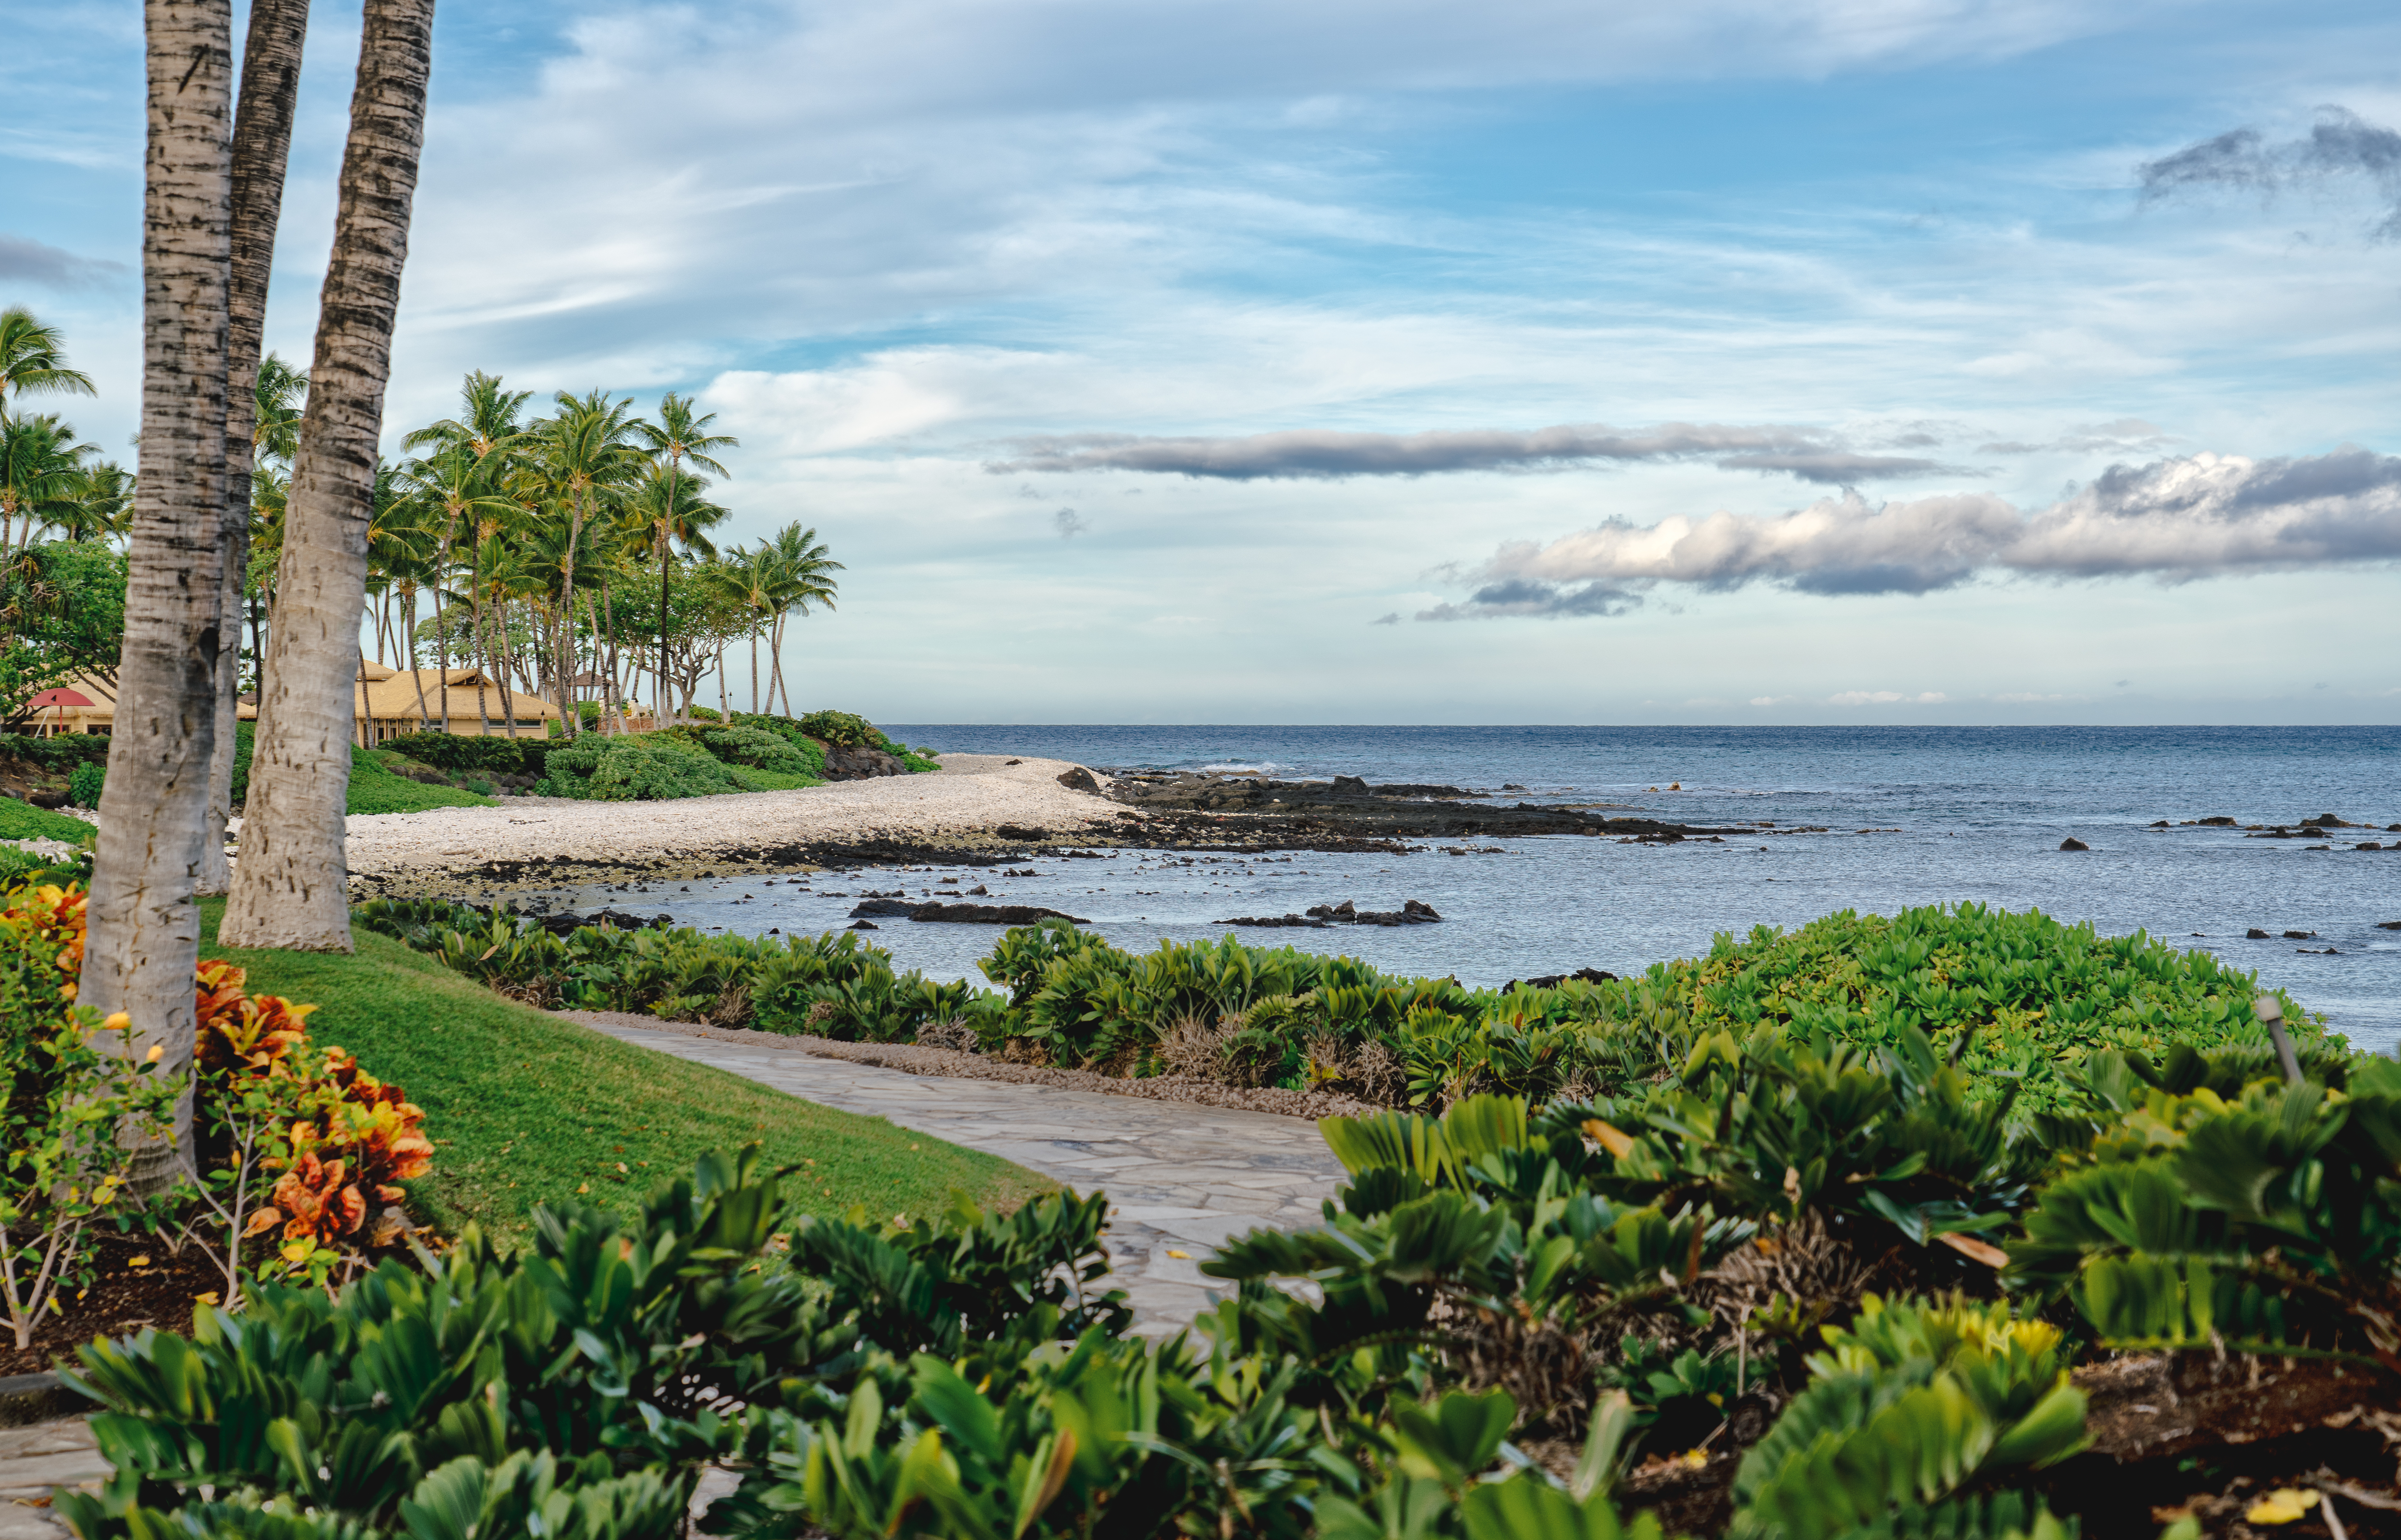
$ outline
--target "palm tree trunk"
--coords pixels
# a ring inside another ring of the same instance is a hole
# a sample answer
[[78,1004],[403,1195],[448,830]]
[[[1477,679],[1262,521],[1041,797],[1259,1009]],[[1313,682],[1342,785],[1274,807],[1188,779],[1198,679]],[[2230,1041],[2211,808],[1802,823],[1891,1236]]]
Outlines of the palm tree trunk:
[[[244,606],[251,528],[256,375],[262,347],[263,319],[286,173],[309,8],[307,0],[252,0],[232,143],[226,476],[222,526],[223,575],[220,614],[240,617]],[[240,667],[238,645],[220,650],[215,687],[214,730],[198,892],[225,893],[232,875],[224,849],[238,745],[237,729]]]
[[581,532],[583,509],[580,499],[570,498],[569,538],[562,566],[562,599],[560,634],[555,656],[560,659],[556,687],[558,705],[562,715],[561,742],[572,742],[581,722],[574,699],[573,640],[573,582],[574,560]]
[[[407,644],[405,655],[416,688],[421,730],[430,730],[432,724],[425,702],[425,683],[418,653],[416,629],[417,585],[413,583],[407,585],[406,607],[407,611]],[[438,590],[437,586],[437,610],[438,614]]]
[[488,708],[487,686],[494,672],[489,663],[484,626],[480,576],[478,572],[476,586],[471,590],[472,647],[476,677],[476,698],[478,709],[478,736],[488,736]]
[[262,689],[243,847],[219,934],[225,945],[351,951],[343,811],[350,766],[347,747],[384,394],[423,130],[433,0],[365,0],[360,62],[309,393],[287,511],[275,632]]
[[[145,0],[147,133],[144,238],[143,463],[129,545],[128,600],[116,713],[77,1003],[132,1016],[127,1049],[137,1056],[158,1051],[159,1075],[184,1077],[195,1047],[193,977],[200,920],[193,898],[205,841],[223,597],[221,546],[226,498],[226,346],[230,247],[231,0]],[[170,1138],[134,1152],[136,1190],[162,1189],[192,1145],[189,1091],[178,1099]]]
[[602,624],[597,628],[606,640],[606,675],[608,682],[604,688],[604,733],[622,730],[622,718],[620,711],[619,654],[613,625],[613,607],[610,586],[604,566],[599,599]]
[[760,714],[759,638],[760,628],[755,619],[748,634],[751,712],[755,715]]
[[452,732],[448,672],[450,653],[443,582],[448,575],[451,525],[455,514],[446,513],[444,532],[435,569],[433,590],[436,633],[437,673],[441,693],[441,730],[446,734]]

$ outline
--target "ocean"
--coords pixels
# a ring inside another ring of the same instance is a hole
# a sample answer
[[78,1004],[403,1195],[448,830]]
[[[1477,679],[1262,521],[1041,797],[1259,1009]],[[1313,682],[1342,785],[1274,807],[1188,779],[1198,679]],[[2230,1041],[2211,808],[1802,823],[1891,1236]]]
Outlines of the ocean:
[[[1362,910],[1431,903],[1446,922],[1405,929],[1248,930],[1247,940],[1357,956],[1391,971],[1453,975],[1475,986],[1593,966],[1621,974],[1706,949],[1718,933],[1795,926],[1830,912],[1973,901],[2208,950],[2290,993],[2359,1046],[2391,1053],[2401,1041],[2401,933],[2377,927],[2401,919],[2401,728],[1415,728],[886,724],[891,736],[937,750],[1050,756],[1116,769],[1248,770],[1287,779],[1348,775],[1506,793],[1503,801],[1603,803],[1679,823],[1817,830],[1656,847],[1584,837],[1464,840],[1396,854],[1216,856],[1125,851],[1096,859],[1039,859],[1026,877],[941,867],[849,874],[807,885],[749,878],[650,894],[576,893],[572,902],[668,908],[679,922],[752,934],[822,930],[843,924],[858,894],[989,886],[994,900],[1044,905],[1088,919],[1119,947],[1226,934],[1222,920],[1353,900]],[[903,967],[969,978],[996,929],[896,920],[872,936]],[[2338,828],[2323,838],[2267,839],[2179,822],[2215,817],[2287,828],[2326,813],[2375,828]]]

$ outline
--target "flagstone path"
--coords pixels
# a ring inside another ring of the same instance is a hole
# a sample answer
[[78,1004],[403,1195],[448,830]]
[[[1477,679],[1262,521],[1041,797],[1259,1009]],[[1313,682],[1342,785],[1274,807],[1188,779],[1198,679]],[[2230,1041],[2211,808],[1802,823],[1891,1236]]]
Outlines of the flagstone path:
[[1161,1336],[1184,1328],[1215,1295],[1197,1265],[1230,1237],[1262,1226],[1290,1229],[1321,1221],[1323,1202],[1334,1196],[1344,1174],[1312,1123],[1293,1117],[1011,1083],[930,1076],[815,1056],[795,1048],[734,1043],[652,1029],[588,1022],[584,1025],[628,1043],[727,1070],[815,1102],[869,1115],[1015,1162],[1084,1193],[1105,1190],[1112,1203],[1107,1242],[1115,1279],[1136,1312],[1135,1332]]

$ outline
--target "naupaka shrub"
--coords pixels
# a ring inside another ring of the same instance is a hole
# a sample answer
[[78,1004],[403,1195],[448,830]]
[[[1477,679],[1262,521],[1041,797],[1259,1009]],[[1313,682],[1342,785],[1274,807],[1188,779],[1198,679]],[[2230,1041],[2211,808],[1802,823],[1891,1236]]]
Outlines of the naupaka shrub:
[[[2104,937],[2092,927],[1970,904],[1911,908],[1890,919],[1843,911],[1794,930],[1721,935],[1703,957],[1656,964],[1632,978],[1493,989],[1387,973],[1354,959],[1246,944],[1230,935],[1130,953],[1062,920],[1005,931],[980,967],[996,992],[894,972],[889,954],[844,933],[775,941],[679,931],[544,933],[532,920],[442,904],[373,902],[359,918],[496,986],[532,999],[870,1041],[905,1041],[930,1025],[965,1025],[986,1050],[1034,1062],[1136,1075],[1182,1071],[1238,1084],[1325,1089],[1385,1106],[1439,1107],[1479,1093],[1570,1101],[1656,1082],[1713,1034],[1774,1027],[1871,1050],[1894,1047],[1914,1031],[1957,1060],[1976,1104],[2009,1097],[2029,1112],[2062,1104],[2070,1074],[2095,1052],[2161,1055],[2177,1047],[2267,1046],[2252,1008],[2257,976],[2143,934]],[[2304,1051],[2342,1050],[2323,1023],[2277,992]]]

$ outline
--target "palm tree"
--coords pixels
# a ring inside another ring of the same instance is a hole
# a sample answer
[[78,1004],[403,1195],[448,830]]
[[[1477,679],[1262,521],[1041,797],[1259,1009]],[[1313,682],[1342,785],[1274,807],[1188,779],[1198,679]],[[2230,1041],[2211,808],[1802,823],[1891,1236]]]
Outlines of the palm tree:
[[[182,1079],[192,1061],[199,913],[191,898],[202,844],[214,722],[212,695],[221,616],[230,186],[231,0],[145,0],[147,102],[143,269],[144,341],[141,452],[116,711],[77,1003],[131,1017],[126,1051],[145,1057],[156,1052],[162,1079]],[[180,1101],[169,1141],[136,1151],[133,1178],[138,1191],[162,1187],[191,1149],[189,1097]]]
[[443,420],[405,436],[404,446],[411,450],[444,449],[464,444],[477,458],[515,448],[529,430],[518,415],[533,391],[506,392],[501,377],[476,371],[465,376],[461,389],[464,416]]
[[[684,460],[689,459],[694,466],[730,479],[730,472],[711,456],[716,449],[740,447],[738,439],[707,432],[716,418],[713,413],[694,416],[691,400],[669,392],[662,398],[657,424],[643,424],[641,431],[653,456],[665,457],[667,463],[667,489],[664,508],[677,507]],[[661,580],[659,655],[664,664],[667,650],[668,599],[666,586],[671,566],[667,551],[668,530],[665,523],[654,523]]]
[[220,929],[225,945],[352,951],[342,822],[365,573],[365,545],[394,319],[423,134],[433,0],[365,0],[359,71],[339,186],[336,219],[286,525],[275,621],[262,687],[242,851]]
[[307,374],[294,368],[279,355],[269,352],[258,362],[252,398],[254,403],[254,419],[251,436],[254,457],[273,457],[289,463],[296,455],[304,404],[309,382]]
[[808,615],[812,604],[835,608],[839,582],[829,574],[844,569],[844,564],[830,560],[828,547],[818,540],[815,529],[793,523],[777,533],[770,546],[776,552],[778,579],[773,620],[770,656],[772,678],[768,702],[772,712],[775,691],[782,688],[785,715],[792,715],[792,707],[781,670],[783,630],[788,614]]
[[121,539],[129,530],[135,488],[135,476],[115,461],[104,461],[83,469],[80,486],[72,496],[70,511],[60,519],[60,527],[70,540]]
[[[263,323],[282,199],[309,7],[307,0],[252,0],[231,147],[226,357],[226,462],[221,514],[221,615],[239,617],[249,590],[250,470],[271,433],[289,433],[294,374],[271,354],[262,367]],[[236,758],[240,652],[238,646],[220,648],[215,685],[214,729],[199,892],[223,893],[231,879],[224,848]],[[277,443],[287,462],[294,448]]]
[[633,480],[645,462],[629,441],[649,426],[633,417],[631,399],[611,402],[603,391],[596,390],[581,399],[558,393],[559,415],[544,423],[532,456],[532,475],[564,502],[567,511],[567,538],[560,549],[561,573],[559,587],[564,622],[560,627],[553,669],[564,736],[572,740],[578,722],[572,685],[572,601],[576,557],[585,523],[596,515],[599,502]]
[[430,458],[408,463],[403,473],[427,515],[428,527],[439,523],[432,565],[437,669],[445,683],[442,692],[442,731],[451,732],[446,675],[451,663],[442,577],[452,567],[455,544],[463,532],[473,544],[515,516],[516,506],[504,491],[505,456],[480,456],[469,442],[461,440]]
[[652,552],[660,563],[660,613],[656,659],[660,718],[665,721],[670,711],[667,661],[669,655],[669,582],[673,567],[671,542],[680,541],[688,552],[713,557],[716,552],[706,533],[728,518],[729,511],[701,496],[709,483],[654,463],[624,499],[627,517],[649,534]]
[[0,426],[8,422],[7,395],[61,391],[94,396],[96,388],[86,374],[67,367],[59,333],[54,327],[42,325],[26,307],[13,306],[0,311]]
[[16,539],[17,550],[23,551],[37,525],[62,523],[85,487],[84,456],[98,453],[98,444],[75,442],[74,429],[53,415],[33,415],[0,423],[0,549],[7,545],[10,525],[21,513],[24,521]]

